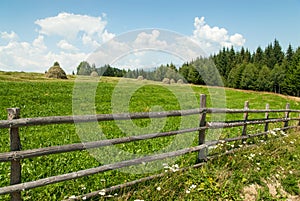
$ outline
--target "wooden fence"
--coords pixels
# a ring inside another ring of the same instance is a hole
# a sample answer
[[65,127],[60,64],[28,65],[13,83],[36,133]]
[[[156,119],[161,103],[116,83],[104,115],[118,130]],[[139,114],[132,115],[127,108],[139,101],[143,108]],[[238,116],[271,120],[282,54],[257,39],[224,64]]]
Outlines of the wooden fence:
[[[300,110],[292,110],[288,103],[285,109],[270,110],[268,103],[265,110],[249,109],[249,101],[245,102],[244,109],[238,109],[206,108],[206,95],[200,95],[200,108],[187,110],[183,110],[159,112],[143,113],[109,114],[102,114],[96,115],[97,122],[103,121],[124,120],[150,118],[161,118],[179,116],[200,115],[199,127],[172,131],[111,139],[89,142],[47,147],[29,150],[21,150],[21,143],[19,133],[19,128],[24,127],[40,125],[59,124],[70,124],[96,121],[94,115],[74,116],[60,116],[29,118],[20,118],[20,110],[17,108],[8,108],[8,120],[0,120],[0,129],[8,128],[10,135],[10,152],[0,153],[0,162],[11,162],[10,186],[5,186],[0,188],[0,195],[5,194],[11,194],[11,200],[22,200],[21,191],[82,177],[110,170],[114,170],[126,167],[177,156],[193,152],[198,152],[198,162],[205,162],[207,159],[207,148],[218,144],[221,140],[210,141],[206,141],[206,130],[210,129],[242,127],[242,135],[235,137],[222,139],[222,142],[230,142],[244,140],[254,137],[266,135],[270,132],[269,127],[270,123],[284,122],[280,130],[284,130],[300,127]],[[21,178],[21,174],[22,160],[28,158],[89,149],[136,141],[168,136],[172,136],[192,132],[199,132],[199,141],[198,146],[190,147],[171,152],[159,154],[118,162],[97,167],[45,178],[33,181],[22,183]],[[243,114],[244,118],[241,120],[222,122],[206,122],[206,114],[217,114],[215,113],[238,114]],[[264,124],[264,132],[249,135],[247,132],[247,125]],[[264,113],[266,118],[258,119],[248,119],[248,113]],[[121,184],[116,187],[122,187],[151,178],[155,178],[157,176],[151,176],[144,179],[140,179],[126,184]],[[269,118],[269,113],[283,113],[283,118]],[[298,113],[297,117],[291,118],[290,113]],[[290,121],[297,122],[297,124],[289,125]],[[97,192],[88,194],[90,196],[97,195]],[[114,187],[109,188],[114,190]]]

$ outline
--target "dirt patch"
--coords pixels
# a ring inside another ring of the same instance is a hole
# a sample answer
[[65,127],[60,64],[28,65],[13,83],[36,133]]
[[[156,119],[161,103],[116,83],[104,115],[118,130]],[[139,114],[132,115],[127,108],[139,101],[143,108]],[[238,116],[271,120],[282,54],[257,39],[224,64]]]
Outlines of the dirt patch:
[[258,189],[262,188],[258,185],[256,184],[252,184],[249,186],[244,187],[243,191],[241,192],[243,192],[241,196],[244,200],[245,201],[256,201],[257,199],[258,193]]
[[[269,192],[272,197],[272,198],[277,199],[286,198],[287,201],[298,201],[300,200],[300,196],[299,195],[293,196],[286,192],[283,188],[281,184],[277,179],[273,178],[263,182],[266,183],[266,184],[268,188]],[[258,199],[258,192],[262,187],[257,184],[252,184],[243,188],[241,196],[242,197],[244,201],[254,201]],[[300,188],[300,183],[299,186]]]

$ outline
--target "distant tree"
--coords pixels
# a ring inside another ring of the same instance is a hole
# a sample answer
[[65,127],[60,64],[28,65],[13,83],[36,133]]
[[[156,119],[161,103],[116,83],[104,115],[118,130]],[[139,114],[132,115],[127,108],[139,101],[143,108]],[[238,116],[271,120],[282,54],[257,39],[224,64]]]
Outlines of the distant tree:
[[90,64],[86,61],[83,61],[78,65],[77,70],[77,75],[90,75],[92,71],[91,68]]
[[272,91],[276,93],[281,93],[282,88],[285,78],[285,74],[286,74],[285,70],[283,66],[283,63],[282,65],[276,64],[272,70],[270,74],[270,78],[272,86]]
[[253,58],[254,63],[258,66],[259,69],[261,69],[263,62],[264,57],[264,53],[261,47],[260,46],[256,49],[256,53],[255,51]]
[[286,59],[289,64],[291,64],[293,58],[294,52],[292,47],[290,43],[286,52]]
[[271,91],[271,87],[272,85],[270,77],[271,73],[270,69],[265,65],[264,65],[261,70],[260,70],[256,81],[256,85],[255,89],[257,90],[264,91]]
[[228,76],[227,82],[227,86],[229,87],[236,88],[241,88],[240,84],[241,84],[242,75],[246,65],[245,63],[241,64],[240,64],[233,68],[230,72]]
[[284,57],[284,52],[283,52],[278,40],[276,38],[274,41],[273,52],[273,54],[275,58],[276,63],[275,63],[273,67],[277,64],[281,65],[283,61]]
[[247,89],[254,90],[258,89],[255,87],[257,86],[256,83],[258,72],[258,71],[257,67],[253,64],[250,64],[250,63],[246,65],[244,71],[243,71],[240,85],[242,89]]

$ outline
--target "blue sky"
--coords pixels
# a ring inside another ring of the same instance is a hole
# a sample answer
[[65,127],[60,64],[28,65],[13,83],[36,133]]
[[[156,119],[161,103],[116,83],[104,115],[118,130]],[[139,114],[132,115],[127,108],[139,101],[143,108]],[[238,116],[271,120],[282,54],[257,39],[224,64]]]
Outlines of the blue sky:
[[[300,46],[300,27],[298,21],[300,17],[300,1],[296,0],[254,0],[250,1],[230,0],[188,0],[184,1],[150,0],[113,0],[107,1],[95,0],[4,0],[0,2],[0,70],[31,71],[44,72],[55,61],[59,61],[62,67],[66,69],[69,73],[76,68],[80,61],[86,60],[95,49],[111,39],[134,30],[148,28],[155,28],[159,32],[147,32],[142,39],[151,41],[160,40],[161,30],[170,30],[195,40],[208,55],[217,51],[223,46],[233,46],[237,49],[243,46],[253,51],[259,46],[263,48],[277,38],[284,49],[290,44],[295,48]],[[128,61],[133,59],[137,62],[132,65],[142,66],[148,64],[144,54],[144,62],[140,62],[137,57],[142,55],[128,56]],[[150,65],[157,65],[164,61],[159,61]],[[170,62],[170,58],[165,61]]]

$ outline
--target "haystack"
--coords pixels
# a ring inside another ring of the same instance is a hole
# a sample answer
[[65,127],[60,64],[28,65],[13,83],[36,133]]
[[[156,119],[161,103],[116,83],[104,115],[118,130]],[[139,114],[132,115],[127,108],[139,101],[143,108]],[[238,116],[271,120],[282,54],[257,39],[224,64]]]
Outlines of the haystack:
[[177,82],[173,79],[171,79],[170,82],[170,84],[175,84]]
[[63,79],[67,79],[66,73],[65,72],[60,66],[58,62],[55,62],[53,66],[49,68],[48,72],[46,72],[46,77],[50,78]]
[[170,84],[170,79],[169,78],[165,78],[162,80],[163,84]]
[[143,75],[142,77],[141,75],[137,77],[137,80],[144,80]]
[[177,82],[177,84],[184,84],[183,80],[181,79],[180,78]]
[[93,71],[90,76],[93,77],[98,77],[99,76],[97,72],[95,71]]

